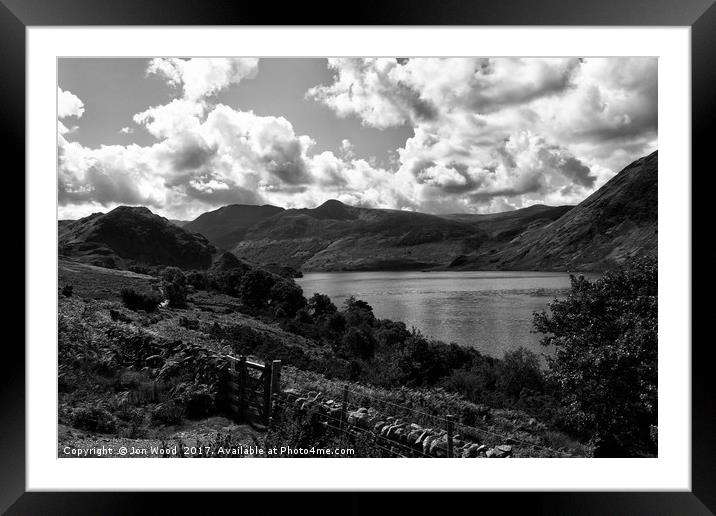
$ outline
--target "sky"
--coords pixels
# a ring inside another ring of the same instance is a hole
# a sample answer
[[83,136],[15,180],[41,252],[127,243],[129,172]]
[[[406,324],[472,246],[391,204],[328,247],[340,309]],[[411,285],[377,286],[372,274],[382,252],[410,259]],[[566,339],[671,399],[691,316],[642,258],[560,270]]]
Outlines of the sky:
[[356,206],[399,209],[435,213],[494,213],[538,204],[559,205],[579,203],[634,160],[657,149],[657,58],[610,58],[155,58],[59,59],[58,67],[58,198],[60,219],[74,219],[122,205],[145,206],[164,217],[187,220],[227,204],[271,204],[288,208],[315,207],[332,198]]

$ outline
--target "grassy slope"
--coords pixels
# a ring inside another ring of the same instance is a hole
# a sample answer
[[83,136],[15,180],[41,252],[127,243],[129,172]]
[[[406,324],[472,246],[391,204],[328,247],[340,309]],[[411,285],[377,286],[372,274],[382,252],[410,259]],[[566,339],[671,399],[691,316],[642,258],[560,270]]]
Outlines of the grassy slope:
[[[256,358],[261,359],[264,352],[272,358],[283,358],[286,364],[335,359],[332,351],[323,345],[281,329],[277,325],[239,313],[237,300],[228,296],[200,291],[190,295],[188,308],[184,309],[161,308],[154,314],[135,313],[123,307],[119,299],[119,290],[124,287],[150,289],[155,281],[151,276],[101,268],[60,260],[59,287],[71,284],[75,293],[70,297],[59,296],[60,339],[62,344],[60,362],[61,387],[59,397],[60,424],[64,425],[59,444],[74,443],[78,444],[115,442],[110,439],[134,439],[139,444],[165,439],[176,439],[182,428],[196,424],[183,421],[165,425],[153,422],[150,415],[165,399],[128,402],[131,392],[146,390],[146,384],[156,383],[158,367],[152,368],[148,359],[134,360],[132,353],[141,354],[147,345],[156,351],[146,350],[145,355],[176,347],[178,342],[220,355],[231,352],[230,331],[247,328],[259,336],[263,343]],[[582,455],[586,452],[582,446],[520,411],[488,409],[485,420],[485,408],[466,401],[459,396],[441,390],[409,389],[385,389],[350,383],[350,389],[397,404],[406,404],[434,415],[453,413],[461,415],[462,420],[511,439],[567,450],[574,455]],[[119,418],[117,428],[109,435],[100,431],[89,431],[71,427],[73,411],[89,405],[104,407]],[[288,366],[284,378],[284,387],[304,392],[315,388],[328,393],[339,393],[346,382],[331,380],[316,372],[310,372]],[[130,364],[120,368],[113,366],[104,371],[96,365],[69,360],[63,353],[67,347],[80,350],[85,362],[90,355],[98,363],[108,359],[102,357],[129,354]],[[540,451],[517,444],[516,456],[540,456]],[[246,437],[241,429],[233,428],[239,442]],[[375,401],[355,398],[356,404],[369,405]],[[164,359],[166,364],[176,359],[170,352]],[[172,385],[166,385],[164,394],[169,395]],[[211,441],[211,431],[202,438]],[[184,365],[194,367],[193,359]]]

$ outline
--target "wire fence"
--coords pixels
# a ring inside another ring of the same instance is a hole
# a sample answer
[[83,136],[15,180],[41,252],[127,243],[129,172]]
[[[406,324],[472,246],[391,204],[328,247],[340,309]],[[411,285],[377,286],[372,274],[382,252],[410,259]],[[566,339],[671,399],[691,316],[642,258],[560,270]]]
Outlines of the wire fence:
[[[301,399],[313,406],[321,405],[322,409],[314,412],[324,426],[340,434],[341,439],[348,437],[354,438],[361,437],[366,439],[380,450],[398,457],[432,457],[417,443],[413,446],[388,438],[384,435],[375,432],[373,428],[366,428],[348,423],[348,415],[360,409],[382,407],[389,407],[393,414],[383,414],[382,416],[422,422],[430,421],[434,428],[424,429],[434,431],[441,436],[447,435],[450,441],[458,435],[453,433],[455,429],[461,429],[465,435],[478,436],[485,442],[497,445],[502,444],[518,445],[523,448],[542,452],[550,456],[572,457],[570,453],[554,449],[547,446],[490,430],[461,422],[452,417],[440,414],[432,414],[414,407],[390,401],[343,386],[341,396],[336,395],[336,390],[325,392],[314,389],[312,397],[294,392],[284,392],[280,395],[285,399],[276,401],[278,407],[297,409],[292,404]],[[332,400],[330,407],[324,400]]]

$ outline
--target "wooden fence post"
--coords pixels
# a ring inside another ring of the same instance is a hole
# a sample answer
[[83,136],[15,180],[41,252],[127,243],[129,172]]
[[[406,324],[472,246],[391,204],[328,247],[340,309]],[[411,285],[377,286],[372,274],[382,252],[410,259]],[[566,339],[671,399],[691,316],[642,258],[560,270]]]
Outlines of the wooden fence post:
[[271,366],[270,401],[270,417],[269,421],[273,421],[274,404],[277,403],[281,390],[280,380],[281,370],[282,363],[281,360],[273,360]]
[[446,415],[447,423],[447,458],[453,458],[453,423],[455,416],[453,415]]
[[348,386],[344,384],[343,389],[343,401],[341,404],[341,420],[339,424],[340,431],[341,437],[341,441],[345,438],[345,434],[348,427],[348,423],[347,419],[346,414],[348,410]]
[[281,393],[280,380],[281,370],[282,364],[281,360],[273,360],[271,366],[271,394],[272,398],[277,395]]
[[243,421],[245,401],[246,370],[246,357],[242,355],[239,358],[238,368],[239,372],[239,380],[238,406],[239,412],[238,417],[239,421]]
[[233,415],[235,420],[239,417],[237,414],[239,409],[238,404],[239,391],[238,386],[238,376],[237,361],[233,357],[229,357],[229,375],[228,377],[229,381],[228,398],[229,412]]
[[265,363],[264,367],[263,380],[263,424],[268,427],[270,421],[272,376],[272,364]]

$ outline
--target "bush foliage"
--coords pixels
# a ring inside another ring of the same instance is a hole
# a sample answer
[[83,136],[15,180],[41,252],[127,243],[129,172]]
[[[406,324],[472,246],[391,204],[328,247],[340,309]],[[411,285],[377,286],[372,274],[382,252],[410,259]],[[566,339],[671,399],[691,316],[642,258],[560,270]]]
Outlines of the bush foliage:
[[142,310],[146,312],[154,312],[162,301],[159,295],[153,292],[141,292],[130,288],[126,288],[121,290],[120,294],[123,302],[126,307],[133,311]]
[[584,435],[590,436],[595,444],[595,454],[607,456],[653,455],[657,452],[653,429],[657,424],[657,329],[658,325],[657,290],[658,267],[655,259],[642,259],[633,262],[625,269],[607,274],[595,281],[573,276],[570,295],[565,299],[551,303],[549,313],[535,314],[535,327],[546,335],[541,342],[555,347],[557,353],[549,359],[549,378],[557,384],[561,401],[567,412],[568,422]]
[[182,270],[176,267],[167,267],[162,271],[161,278],[162,288],[167,299],[169,307],[182,308],[186,307],[187,297],[187,280]]

